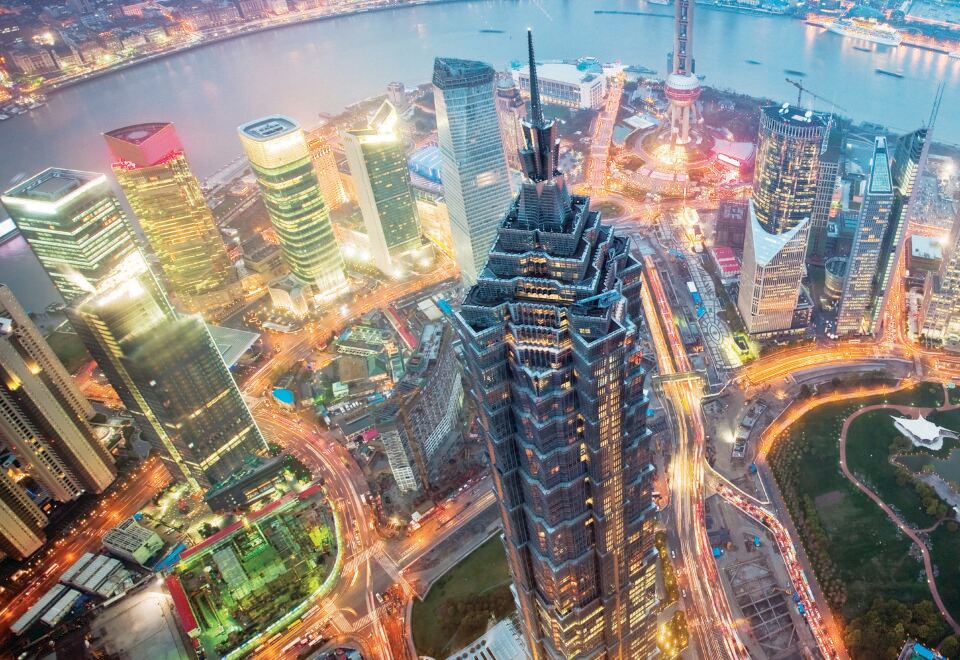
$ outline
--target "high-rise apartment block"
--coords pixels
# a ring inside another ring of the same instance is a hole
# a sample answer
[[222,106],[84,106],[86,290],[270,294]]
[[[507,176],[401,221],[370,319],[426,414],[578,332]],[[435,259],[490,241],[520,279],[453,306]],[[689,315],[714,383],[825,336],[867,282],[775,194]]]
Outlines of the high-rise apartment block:
[[0,470],[0,552],[17,560],[24,559],[42,547],[46,539],[43,529],[48,522],[47,517],[43,512],[30,498],[26,491],[9,477],[5,471]]
[[508,165],[511,169],[520,170],[519,154],[523,147],[523,138],[522,123],[526,116],[526,105],[519,90],[510,74],[504,74],[497,77],[496,100],[496,105],[501,131],[501,137]]
[[18,301],[6,286],[0,285],[0,410],[0,439],[11,448],[26,471],[45,488],[52,498],[61,502],[73,500],[85,491],[100,493],[113,482],[116,472],[113,458],[101,444],[89,422],[94,413],[90,403],[86,400]]
[[441,176],[450,219],[453,244],[458,265],[465,283],[470,284],[476,282],[495,239],[502,210],[508,206],[511,197],[508,173],[495,102],[495,70],[485,63],[451,58],[436,58],[434,66],[433,79],[439,142],[442,158]]
[[761,109],[760,125],[753,194],[747,221],[742,270],[737,305],[748,332],[763,335],[791,330],[797,305],[818,181],[820,153],[828,120],[826,116],[785,104],[781,106],[767,106]]
[[656,611],[654,530],[656,507],[651,500],[653,474],[651,436],[645,424],[648,402],[639,332],[641,265],[630,253],[630,241],[602,223],[599,212],[591,210],[589,197],[573,195],[557,167],[559,147],[556,124],[543,120],[531,43],[531,117],[524,127],[525,145],[521,160],[525,177],[518,195],[505,211],[486,266],[468,293],[454,321],[464,345],[466,376],[488,447],[503,524],[504,539],[530,653],[533,658],[647,658],[655,654]]
[[836,324],[837,335],[869,334],[873,327],[871,309],[873,302],[873,286],[881,253],[883,239],[892,210],[894,195],[886,138],[881,136],[876,138],[872,163],[859,214],[859,221],[848,260],[845,280],[840,300]]
[[293,277],[301,283],[314,286],[319,297],[333,298],[346,290],[346,282],[340,250],[333,232],[328,209],[324,200],[303,131],[297,122],[287,117],[273,115],[244,124],[238,129],[241,142],[257,179],[263,199],[282,248],[285,260]]
[[129,126],[108,132],[104,136],[113,160],[113,171],[145,235],[151,252],[156,255],[171,292],[189,309],[202,309],[214,301],[208,294],[220,292],[224,303],[230,299],[224,287],[237,281],[237,277],[199,183],[188,163],[179,137],[172,123],[149,123]]
[[7,191],[0,200],[68,305],[95,289],[100,280],[137,248],[119,202],[111,191],[106,177],[102,174],[54,168],[50,168],[30,178]]
[[378,425],[391,468],[400,489],[404,491],[429,491],[436,485],[447,450],[462,443],[463,422],[460,415],[463,403],[463,388],[461,374],[453,347],[454,332],[446,323],[436,323],[425,326],[417,351],[408,362],[406,374],[397,385],[393,400],[384,410],[392,422]]
[[399,119],[396,109],[386,100],[370,121],[367,128],[349,130],[344,133],[343,142],[375,265],[384,273],[393,274],[399,267],[400,260],[423,248],[420,221],[410,183],[410,175],[398,127]]

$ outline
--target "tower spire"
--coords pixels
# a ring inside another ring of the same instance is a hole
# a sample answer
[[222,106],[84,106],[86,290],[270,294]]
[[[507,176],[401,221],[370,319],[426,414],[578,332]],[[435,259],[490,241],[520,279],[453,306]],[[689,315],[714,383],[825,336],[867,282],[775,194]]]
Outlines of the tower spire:
[[532,125],[539,128],[544,125],[544,120],[541,103],[539,89],[533,43],[532,28],[527,28],[530,88]]

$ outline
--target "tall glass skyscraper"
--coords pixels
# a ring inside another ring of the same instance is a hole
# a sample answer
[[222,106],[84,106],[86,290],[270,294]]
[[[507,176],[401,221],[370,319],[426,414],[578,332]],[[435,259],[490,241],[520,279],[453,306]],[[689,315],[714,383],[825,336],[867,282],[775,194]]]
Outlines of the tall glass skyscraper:
[[30,178],[6,192],[0,200],[68,305],[95,289],[100,280],[137,248],[123,212],[118,201],[111,191],[106,177],[102,174],[54,168],[50,168]]
[[108,132],[104,136],[113,159],[113,170],[145,234],[151,251],[156,255],[171,292],[189,309],[202,309],[210,299],[196,300],[201,296],[224,288],[227,284],[236,280],[236,275],[198,181],[191,170],[175,128],[172,123],[150,123],[129,126]]
[[894,192],[893,207],[883,240],[875,284],[875,297],[879,300],[873,309],[874,317],[874,333],[879,332],[883,318],[883,311],[892,286],[900,286],[892,282],[893,275],[897,268],[897,263],[903,251],[906,228],[913,214],[914,193],[916,181],[925,168],[931,139],[931,128],[922,128],[900,137],[895,148],[891,170]]
[[135,251],[93,292],[67,312],[71,322],[146,438],[163,458],[172,474],[181,474],[194,489],[216,485],[244,467],[249,456],[266,451],[266,444],[202,319],[197,315],[177,315],[139,251]]
[[495,103],[495,70],[483,62],[446,58],[436,58],[433,77],[439,144],[442,158],[441,177],[449,215],[456,260],[465,283],[472,284],[476,282],[495,239],[502,209],[508,206],[511,198],[509,178]]
[[398,265],[395,259],[418,250],[423,246],[419,217],[410,184],[410,175],[401,137],[398,129],[399,117],[393,105],[385,101],[369,123],[368,128],[349,130],[343,134],[343,144],[375,264],[382,272],[391,274]]
[[827,116],[784,104],[780,106],[767,106],[761,109],[759,137],[752,199],[749,209],[737,307],[750,334],[771,334],[791,329],[798,300],[818,182],[820,153],[828,121]]
[[238,129],[241,142],[256,176],[266,208],[279,239],[285,261],[293,277],[302,284],[314,286],[318,295],[332,299],[346,289],[343,261],[334,235],[328,209],[324,201],[304,133],[299,124],[288,117],[273,115],[244,124]]
[[6,286],[0,285],[0,437],[11,448],[23,467],[54,499],[62,502],[73,500],[85,491],[100,493],[112,483],[116,475],[113,457],[100,443],[89,421],[94,412],[24,309]]
[[454,321],[464,345],[467,384],[477,403],[480,424],[487,443],[504,529],[504,537],[526,637],[533,658],[647,658],[654,654],[656,616],[654,531],[656,508],[650,499],[654,470],[646,417],[648,402],[639,333],[641,265],[630,253],[630,241],[602,223],[587,197],[572,194],[557,167],[559,148],[556,124],[543,120],[531,42],[531,117],[524,125],[525,148],[520,156],[525,177],[520,192],[503,215],[485,268],[469,291]]
[[872,295],[874,282],[881,253],[883,239],[891,214],[894,196],[886,138],[876,136],[873,158],[859,214],[859,219],[850,253],[837,316],[836,329],[838,335],[867,334],[873,330],[872,316],[868,313],[873,301]]

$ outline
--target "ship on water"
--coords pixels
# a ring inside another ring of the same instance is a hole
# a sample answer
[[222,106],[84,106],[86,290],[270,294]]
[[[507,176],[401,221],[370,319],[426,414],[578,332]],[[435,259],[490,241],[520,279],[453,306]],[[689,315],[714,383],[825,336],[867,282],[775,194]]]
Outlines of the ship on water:
[[899,46],[902,41],[902,37],[898,31],[890,26],[872,19],[852,18],[839,18],[827,26],[828,31],[852,38],[890,46]]

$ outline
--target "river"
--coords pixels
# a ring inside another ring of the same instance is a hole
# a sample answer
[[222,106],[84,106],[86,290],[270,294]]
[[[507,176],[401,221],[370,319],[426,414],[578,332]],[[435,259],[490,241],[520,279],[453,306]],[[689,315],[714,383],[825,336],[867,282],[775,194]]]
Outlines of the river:
[[[587,55],[663,70],[672,42],[671,8],[638,0],[487,0],[412,7],[312,22],[271,30],[173,55],[82,83],[51,94],[47,106],[0,124],[0,185],[48,166],[110,171],[106,150],[100,133],[123,125],[147,121],[175,121],[196,174],[204,178],[241,153],[235,127],[248,120],[270,113],[288,114],[310,127],[321,112],[336,114],[353,101],[383,92],[387,83],[396,79],[412,85],[429,81],[435,55],[485,60],[500,68],[525,55],[524,29],[535,27],[537,54],[541,59],[569,59]],[[805,84],[855,119],[877,122],[902,131],[917,127],[928,117],[938,80],[948,83],[937,129],[937,139],[960,144],[960,116],[947,111],[955,105],[960,62],[938,53],[901,46],[895,49],[869,44],[870,52],[853,49],[853,41],[793,19],[719,11],[698,6],[695,22],[697,72],[706,76],[704,84],[782,100],[793,100],[796,90],[785,82],[785,68],[806,72]],[[39,309],[57,297],[20,238],[0,248],[0,280],[9,284],[28,308]],[[637,10],[668,15],[661,17],[593,13],[594,9]],[[903,79],[876,74],[877,67],[904,71]],[[502,33],[479,33],[480,27],[506,30]]]

